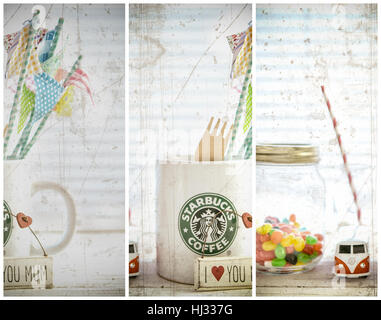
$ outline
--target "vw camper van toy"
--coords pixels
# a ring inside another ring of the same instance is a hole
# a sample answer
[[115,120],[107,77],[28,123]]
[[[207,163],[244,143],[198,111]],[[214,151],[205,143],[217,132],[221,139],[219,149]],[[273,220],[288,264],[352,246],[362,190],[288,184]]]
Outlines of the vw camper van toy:
[[356,278],[369,276],[370,272],[370,264],[369,259],[368,246],[365,241],[352,240],[348,240],[339,242],[336,247],[335,258],[335,274],[341,277]]
[[135,276],[139,275],[139,254],[137,248],[137,243],[133,241],[129,241],[129,276]]

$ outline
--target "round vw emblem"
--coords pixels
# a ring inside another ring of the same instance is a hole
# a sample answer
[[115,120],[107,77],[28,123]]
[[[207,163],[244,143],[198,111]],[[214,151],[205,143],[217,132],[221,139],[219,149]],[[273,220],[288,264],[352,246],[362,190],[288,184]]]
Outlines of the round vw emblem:
[[230,247],[234,240],[236,235],[238,226],[237,219],[236,210],[232,202],[227,198],[219,194],[213,193],[203,193],[195,196],[186,201],[179,213],[179,232],[186,246],[192,251],[198,254],[210,256],[217,255],[225,251]]

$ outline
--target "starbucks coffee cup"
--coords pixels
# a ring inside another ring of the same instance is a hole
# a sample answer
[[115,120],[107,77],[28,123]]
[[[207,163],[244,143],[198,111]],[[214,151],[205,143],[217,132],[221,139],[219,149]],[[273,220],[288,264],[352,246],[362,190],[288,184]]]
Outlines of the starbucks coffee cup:
[[157,245],[157,267],[159,275],[166,279],[187,284],[194,284],[194,260],[202,256],[207,257],[237,256],[242,257],[250,257],[252,248],[251,243],[251,237],[252,229],[247,229],[239,216],[246,212],[251,213],[252,193],[252,160],[237,160],[233,161],[205,162],[158,162],[158,190]]

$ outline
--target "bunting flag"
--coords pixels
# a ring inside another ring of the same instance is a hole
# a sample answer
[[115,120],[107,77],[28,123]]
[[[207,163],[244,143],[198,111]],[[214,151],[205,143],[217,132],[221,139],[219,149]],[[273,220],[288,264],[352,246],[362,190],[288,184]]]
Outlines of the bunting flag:
[[14,33],[5,35],[4,38],[4,48],[7,53],[9,53],[9,51],[11,48],[16,46],[19,40],[20,36],[20,32],[16,32]]
[[246,107],[244,124],[243,129],[244,134],[251,125],[252,117],[252,87],[251,83],[249,83],[247,96],[246,99]]
[[62,96],[61,98],[54,108],[54,110],[58,115],[67,117],[72,115],[72,109],[70,105],[72,102],[74,98],[74,87],[72,86],[68,86],[65,92]]
[[26,120],[33,109],[33,108],[35,104],[35,96],[34,92],[33,92],[27,88],[25,84],[24,84],[20,101],[20,106],[21,106],[20,110],[20,114],[18,126],[18,134],[23,129],[25,124]]
[[53,42],[56,31],[55,30],[51,30],[47,32],[44,38],[42,43],[42,47],[40,48],[39,57],[39,61],[42,63],[49,59],[49,52]]
[[233,53],[235,50],[238,46],[243,44],[243,41],[246,33],[244,32],[240,32],[240,33],[227,36],[227,39],[230,47]]
[[252,50],[252,27],[249,27],[246,33],[243,45],[238,54],[235,60],[233,65],[232,76],[233,79],[238,77],[242,75],[245,75],[248,68],[249,60],[249,55],[251,54]]
[[47,74],[43,73],[34,76],[36,88],[35,109],[33,119],[33,123],[45,116],[49,112],[53,109],[61,95],[64,89],[62,85],[61,85],[54,79]]
[[[87,75],[84,71],[80,69],[76,69],[74,73],[68,80],[65,84],[65,87],[71,85],[75,86],[81,89],[84,87],[84,88],[90,97],[91,101],[94,106],[94,102],[91,91],[88,84],[83,80],[85,78],[88,82],[89,80],[89,79]],[[83,87],[79,85],[79,83],[83,85]]]
[[[9,62],[7,77],[10,78],[14,76],[18,76],[20,73],[23,64],[23,60],[26,53],[26,49],[28,38],[28,32],[31,25],[29,24],[23,28],[20,33],[20,38],[13,54]],[[39,41],[34,38],[35,43],[31,51],[26,71],[28,73],[25,75],[31,75],[43,72],[39,62],[37,52],[37,42]]]
[[46,73],[53,77],[56,73],[60,64],[61,64],[63,57],[63,53],[61,50],[61,52],[54,56],[53,56],[44,62],[42,64],[42,68],[44,71]]

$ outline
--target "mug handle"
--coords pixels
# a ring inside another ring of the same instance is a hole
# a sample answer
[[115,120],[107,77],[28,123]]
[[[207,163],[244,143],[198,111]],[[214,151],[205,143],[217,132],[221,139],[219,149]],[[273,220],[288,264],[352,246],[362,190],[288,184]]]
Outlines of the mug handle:
[[[60,242],[55,245],[50,246],[46,247],[46,250],[49,255],[55,254],[61,251],[68,245],[72,238],[74,234],[75,229],[76,215],[75,205],[73,200],[71,196],[66,189],[57,183],[51,182],[40,181],[32,184],[31,191],[32,196],[38,192],[42,190],[53,190],[61,194],[64,199],[67,208],[66,212],[67,216],[67,225],[63,236]],[[31,251],[31,255],[37,255],[41,253],[41,249],[37,249],[32,246]]]

